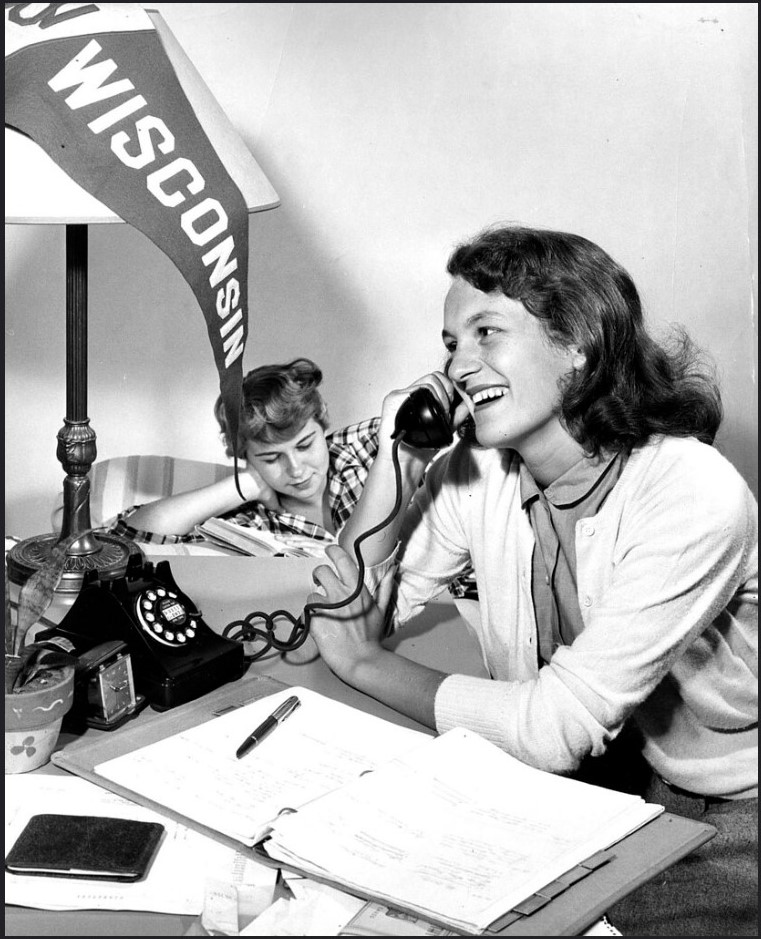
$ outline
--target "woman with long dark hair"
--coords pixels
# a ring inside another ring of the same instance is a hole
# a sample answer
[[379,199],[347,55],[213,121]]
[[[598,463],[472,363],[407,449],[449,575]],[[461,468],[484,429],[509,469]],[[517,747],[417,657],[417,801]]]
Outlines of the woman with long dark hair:
[[[379,433],[379,452],[351,520],[314,578],[331,603],[348,595],[356,580],[352,540],[388,515],[397,493],[392,463],[396,414],[414,388],[426,385],[445,407],[460,394],[454,422],[471,430],[449,453],[428,467],[432,452],[398,445],[404,501],[426,477],[410,508],[362,545],[369,588],[335,620],[327,613],[311,623],[321,655],[344,681],[441,732],[460,725],[477,732],[525,762],[556,774],[586,774],[618,788],[635,789],[672,811],[704,819],[717,827],[718,836],[610,912],[615,926],[635,935],[756,935],[757,898],[757,504],[745,481],[712,444],[721,420],[720,395],[711,368],[682,332],[670,348],[648,335],[636,286],[625,270],[598,246],[578,235],[516,227],[489,230],[453,251],[447,266],[452,280],[443,311],[447,367],[385,397]],[[446,674],[407,659],[382,645],[386,630],[407,622],[460,570],[474,564],[480,605],[478,636],[491,678]],[[611,775],[594,775],[607,756],[617,753]],[[623,766],[647,769],[645,780]]]

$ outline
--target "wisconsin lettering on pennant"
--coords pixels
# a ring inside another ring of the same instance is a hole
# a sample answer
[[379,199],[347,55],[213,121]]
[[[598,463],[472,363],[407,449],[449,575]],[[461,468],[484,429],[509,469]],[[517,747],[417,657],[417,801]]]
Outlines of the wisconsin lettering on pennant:
[[194,292],[205,319],[233,438],[237,433],[242,385],[242,358],[248,331],[248,211],[243,197],[200,124],[148,14],[137,4],[5,3],[5,124],[32,138],[75,182],[148,237],[172,260]]

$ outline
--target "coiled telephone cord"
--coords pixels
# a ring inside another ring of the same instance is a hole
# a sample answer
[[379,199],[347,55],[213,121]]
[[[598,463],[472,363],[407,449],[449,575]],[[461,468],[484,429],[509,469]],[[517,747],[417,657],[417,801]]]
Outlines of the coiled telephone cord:
[[[338,609],[351,603],[358,597],[364,586],[365,563],[360,550],[361,543],[387,526],[397,514],[401,506],[402,493],[401,470],[398,455],[398,449],[404,435],[400,433],[394,439],[392,450],[392,461],[395,475],[396,493],[395,503],[391,511],[381,522],[359,535],[353,543],[353,550],[357,560],[358,570],[357,584],[351,594],[343,600],[332,603],[311,602],[305,605],[303,612],[298,618],[286,610],[277,610],[271,613],[260,611],[251,612],[243,619],[234,620],[223,629],[223,636],[244,643],[257,643],[261,646],[251,653],[246,652],[246,659],[250,662],[257,660],[273,649],[279,652],[289,652],[300,648],[309,636],[311,617],[315,611]],[[276,634],[280,621],[290,623],[292,627],[286,639],[279,639]]]

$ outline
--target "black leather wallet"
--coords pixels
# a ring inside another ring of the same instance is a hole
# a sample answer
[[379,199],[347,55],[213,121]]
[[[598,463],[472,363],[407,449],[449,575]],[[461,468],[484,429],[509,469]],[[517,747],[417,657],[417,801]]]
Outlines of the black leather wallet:
[[32,816],[5,858],[5,871],[16,874],[133,882],[142,879],[146,874],[155,855],[165,828],[160,823],[118,818],[59,814],[39,814]]

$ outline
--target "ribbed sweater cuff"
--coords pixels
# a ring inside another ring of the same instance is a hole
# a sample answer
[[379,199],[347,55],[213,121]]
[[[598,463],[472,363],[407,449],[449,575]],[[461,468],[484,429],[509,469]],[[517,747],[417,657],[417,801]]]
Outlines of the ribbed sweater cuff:
[[435,715],[436,729],[439,733],[443,733],[457,726],[464,726],[499,745],[502,736],[501,729],[500,685],[489,679],[456,674],[448,676],[440,685],[435,698]]

